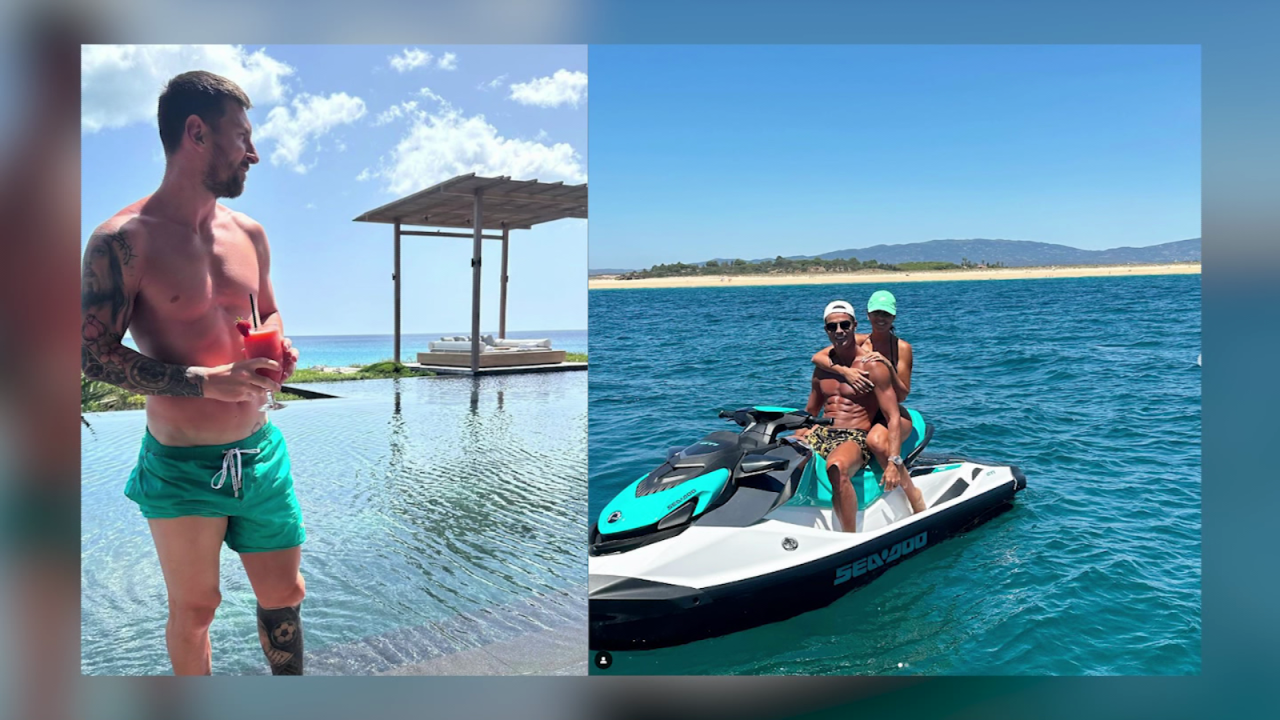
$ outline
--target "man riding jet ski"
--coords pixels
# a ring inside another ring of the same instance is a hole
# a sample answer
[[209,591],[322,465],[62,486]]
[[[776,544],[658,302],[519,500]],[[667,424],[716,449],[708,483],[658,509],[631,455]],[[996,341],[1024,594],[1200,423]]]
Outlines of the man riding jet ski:
[[823,606],[880,575],[886,568],[1005,510],[1027,481],[1017,467],[921,453],[934,432],[917,411],[909,411],[913,430],[900,447],[904,468],[925,507],[916,513],[901,486],[885,492],[880,486],[883,470],[875,460],[851,477],[857,499],[854,522],[857,533],[842,532],[825,458],[785,433],[830,423],[792,407],[754,406],[720,414],[741,426],[741,432],[715,431],[691,445],[669,451],[666,461],[625,488],[601,512],[591,530],[589,553],[589,646],[604,650],[645,649],[677,645],[777,621]]

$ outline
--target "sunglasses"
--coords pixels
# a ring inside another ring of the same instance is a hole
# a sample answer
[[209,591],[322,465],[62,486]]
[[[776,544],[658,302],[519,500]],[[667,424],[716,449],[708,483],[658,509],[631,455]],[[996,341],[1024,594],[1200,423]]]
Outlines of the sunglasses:
[[825,323],[825,328],[827,332],[835,332],[839,330],[849,331],[853,326],[853,321],[839,321],[837,322],[831,322]]

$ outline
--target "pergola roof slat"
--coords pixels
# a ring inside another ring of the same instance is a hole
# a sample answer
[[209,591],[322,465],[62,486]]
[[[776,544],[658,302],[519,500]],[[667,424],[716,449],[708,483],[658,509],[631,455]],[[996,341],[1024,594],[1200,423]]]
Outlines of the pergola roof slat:
[[474,215],[474,194],[478,189],[484,194],[483,223],[485,229],[528,229],[535,225],[565,218],[588,218],[588,197],[587,184],[565,185],[563,181],[513,180],[509,177],[482,177],[473,173],[453,178],[362,214],[354,221],[455,228],[471,228]]

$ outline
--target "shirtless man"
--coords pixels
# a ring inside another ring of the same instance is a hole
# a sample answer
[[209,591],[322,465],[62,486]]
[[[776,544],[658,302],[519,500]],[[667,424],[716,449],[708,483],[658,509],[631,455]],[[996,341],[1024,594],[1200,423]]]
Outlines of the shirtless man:
[[[167,646],[174,674],[211,674],[210,626],[219,603],[219,554],[223,542],[239,554],[258,601],[259,636],[273,674],[302,674],[303,648],[299,607],[306,591],[299,567],[304,532],[284,440],[260,408],[266,391],[281,388],[256,370],[281,371],[286,379],[297,363],[297,353],[285,339],[283,364],[264,358],[244,359],[243,340],[235,326],[237,318],[250,318],[250,295],[254,295],[262,324],[282,325],[269,277],[270,252],[262,225],[216,202],[241,195],[249,168],[258,161],[246,112],[251,101],[235,83],[207,72],[189,72],[173,78],[159,98],[158,121],[167,164],[161,186],[151,195],[125,208],[97,228],[86,246],[82,290],[82,368],[86,376],[146,395],[147,432],[124,494],[139,504],[154,539],[168,594]],[[121,344],[128,329],[140,353]]]
[[[850,478],[875,456],[884,471],[882,483],[886,493],[901,485],[915,513],[924,509],[922,494],[913,484],[899,454],[887,455],[886,448],[900,448],[903,438],[901,431],[900,412],[890,372],[884,363],[868,360],[868,351],[858,345],[853,307],[845,301],[834,301],[824,309],[824,323],[837,364],[861,369],[874,389],[869,393],[856,389],[840,373],[814,368],[806,411],[815,415],[820,411],[833,420],[832,426],[819,426],[805,434],[811,447],[825,458],[833,495],[833,509],[844,532],[856,531],[857,498]],[[885,414],[887,442],[874,448],[868,446],[867,435],[878,412]]]
[[[897,313],[895,297],[888,291],[880,290],[869,296],[867,310],[872,332],[868,334],[857,334],[856,342],[868,353],[865,362],[883,362],[890,371],[895,394],[899,403],[903,437],[910,436],[912,425],[903,403],[910,393],[913,364],[913,349],[910,343],[896,336],[893,329]],[[835,363],[830,345],[814,355],[812,361],[816,367],[836,373],[843,377],[857,390],[871,393],[872,387],[865,371]],[[888,447],[885,418],[882,412],[873,419],[873,426],[867,437],[869,445],[874,449],[878,446]]]

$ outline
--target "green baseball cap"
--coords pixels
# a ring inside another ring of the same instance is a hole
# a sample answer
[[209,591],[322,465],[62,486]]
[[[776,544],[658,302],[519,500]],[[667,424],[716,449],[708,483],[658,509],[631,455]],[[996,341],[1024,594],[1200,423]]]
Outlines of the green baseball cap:
[[880,290],[872,294],[868,300],[867,313],[879,311],[886,312],[896,317],[896,301],[894,296],[888,291]]

